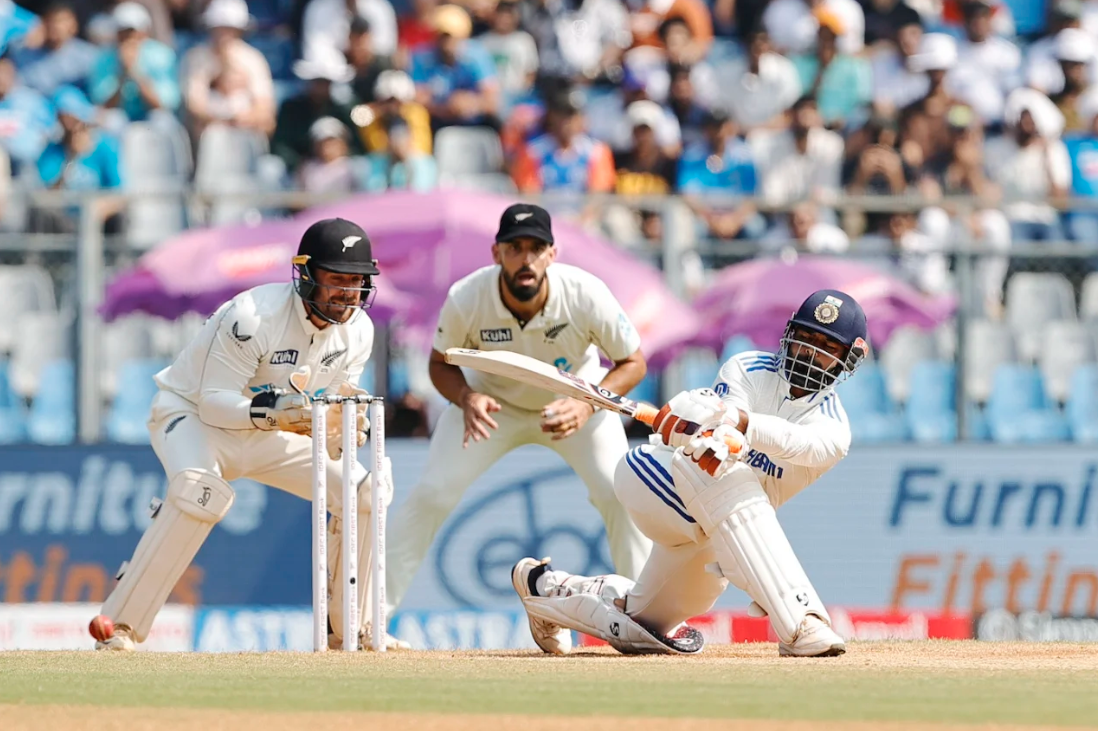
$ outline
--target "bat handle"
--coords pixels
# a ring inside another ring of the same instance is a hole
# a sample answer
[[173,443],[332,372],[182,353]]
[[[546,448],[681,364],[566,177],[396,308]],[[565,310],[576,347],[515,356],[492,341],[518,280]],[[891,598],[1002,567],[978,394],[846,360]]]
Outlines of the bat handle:
[[[647,404],[638,404],[633,416],[633,418],[651,427],[654,423],[659,411],[659,410],[652,406]],[[742,450],[744,443],[743,439],[737,440],[727,437],[723,440],[729,448],[731,454],[737,454]],[[708,435],[712,435],[712,430],[708,430],[703,434]]]

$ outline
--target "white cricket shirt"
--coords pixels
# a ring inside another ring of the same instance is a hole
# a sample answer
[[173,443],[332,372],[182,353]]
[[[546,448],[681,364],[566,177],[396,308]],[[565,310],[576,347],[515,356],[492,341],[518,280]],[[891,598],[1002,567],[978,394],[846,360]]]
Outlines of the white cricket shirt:
[[[440,313],[433,347],[441,353],[452,347],[488,350],[506,350],[530,356],[595,383],[599,382],[607,371],[600,364],[599,349],[612,361],[622,361],[640,348],[640,336],[621,306],[604,283],[592,274],[566,264],[554,263],[546,269],[549,291],[545,307],[522,328],[517,318],[503,303],[500,292],[500,266],[494,265],[477,270],[453,285]],[[521,409],[539,411],[557,397],[547,391],[522,384],[517,381],[463,368],[469,387]]]
[[199,333],[170,366],[154,376],[158,386],[195,406],[202,421],[211,426],[227,429],[256,429],[250,417],[250,403],[253,395],[278,387],[292,393],[289,375],[307,365],[311,370],[306,389],[312,396],[346,380],[356,386],[372,351],[374,332],[372,323],[364,311],[356,311],[348,322],[319,329],[308,320],[304,304],[291,283],[264,285],[244,292],[222,305],[207,321]]
[[722,365],[713,388],[724,401],[749,413],[749,424],[746,436],[749,451],[743,460],[755,470],[769,495],[790,496],[805,488],[845,457],[850,448],[851,436],[848,419],[837,394],[830,389],[794,400],[789,393],[789,384],[779,375],[780,355],[762,351],[749,351],[735,356]]

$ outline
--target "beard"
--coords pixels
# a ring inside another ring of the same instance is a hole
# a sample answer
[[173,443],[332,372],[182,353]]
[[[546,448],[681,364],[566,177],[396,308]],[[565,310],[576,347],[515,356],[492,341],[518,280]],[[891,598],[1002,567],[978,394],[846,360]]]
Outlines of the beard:
[[[509,293],[517,300],[521,302],[527,302],[536,297],[544,281],[544,272],[539,278],[531,268],[523,267],[512,276],[503,271],[503,281]],[[521,285],[517,283],[517,277],[521,274],[534,274],[535,277],[534,282],[528,285]]]
[[788,381],[791,386],[809,392],[816,392],[833,385],[842,369],[838,364],[827,370],[820,367],[811,356],[790,357],[788,365]]

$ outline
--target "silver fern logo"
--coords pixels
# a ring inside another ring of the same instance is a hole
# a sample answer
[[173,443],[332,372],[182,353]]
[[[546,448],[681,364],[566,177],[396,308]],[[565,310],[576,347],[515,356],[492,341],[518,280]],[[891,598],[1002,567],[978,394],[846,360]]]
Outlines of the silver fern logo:
[[545,334],[545,338],[550,341],[555,340],[558,335],[566,328],[567,328],[569,323],[565,322],[557,325],[552,326],[546,329]]
[[323,356],[321,362],[322,366],[327,367],[331,367],[333,363],[347,352],[347,348],[345,348],[328,353]]

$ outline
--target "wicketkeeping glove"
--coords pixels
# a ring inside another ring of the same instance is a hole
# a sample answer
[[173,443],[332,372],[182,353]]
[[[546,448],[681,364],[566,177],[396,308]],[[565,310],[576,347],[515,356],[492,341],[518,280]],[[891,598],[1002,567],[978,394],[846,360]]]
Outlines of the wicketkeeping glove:
[[[337,403],[332,406],[327,417],[327,449],[329,456],[333,461],[342,458],[342,442],[343,426],[342,415],[344,406],[356,409],[356,443],[358,447],[362,447],[366,444],[369,430],[369,421],[367,417],[367,404],[351,403],[345,404]],[[366,396],[368,392],[347,382],[342,382],[335,391],[341,396]]]
[[256,394],[251,400],[250,417],[256,427],[266,431],[279,430],[306,435],[311,435],[311,404],[308,398],[301,394],[289,393],[282,389],[275,388]]

